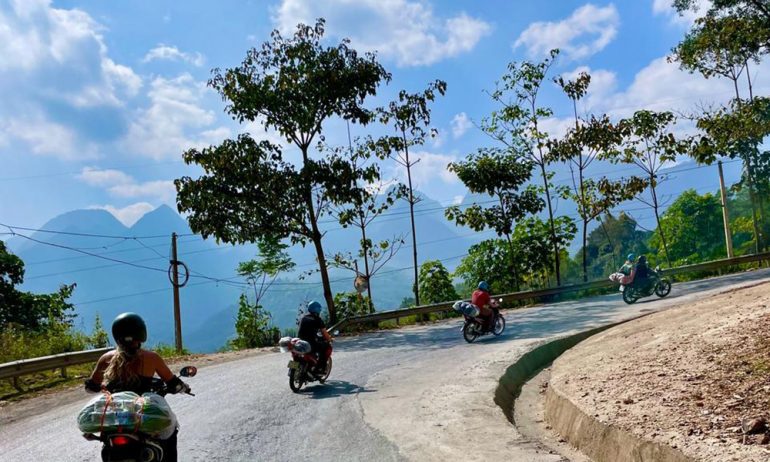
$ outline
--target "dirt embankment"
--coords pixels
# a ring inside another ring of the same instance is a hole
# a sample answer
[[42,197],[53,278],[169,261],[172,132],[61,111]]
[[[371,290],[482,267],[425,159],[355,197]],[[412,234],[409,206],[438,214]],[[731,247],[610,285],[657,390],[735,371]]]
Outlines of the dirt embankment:
[[763,284],[751,288],[733,291],[669,311],[658,313],[612,329],[587,340],[565,354],[554,363],[550,384],[587,415],[650,441],[666,444],[697,460],[720,461],[770,461],[770,342],[770,284]]

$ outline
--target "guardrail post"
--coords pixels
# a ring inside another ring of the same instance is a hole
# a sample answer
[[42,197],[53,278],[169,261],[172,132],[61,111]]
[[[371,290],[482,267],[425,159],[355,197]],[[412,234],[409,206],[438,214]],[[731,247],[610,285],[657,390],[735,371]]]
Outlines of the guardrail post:
[[67,379],[67,371],[66,366],[62,366],[64,367],[61,367],[60,374],[61,378]]
[[23,390],[18,381],[18,376],[16,376],[11,379],[12,385],[17,391],[22,392]]

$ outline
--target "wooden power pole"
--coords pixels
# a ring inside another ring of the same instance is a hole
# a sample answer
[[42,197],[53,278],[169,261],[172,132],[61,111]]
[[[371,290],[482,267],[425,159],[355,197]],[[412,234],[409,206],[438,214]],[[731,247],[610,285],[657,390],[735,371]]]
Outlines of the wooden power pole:
[[179,279],[179,262],[177,258],[177,237],[176,233],[172,233],[172,258],[171,263],[173,292],[174,306],[175,339],[175,345],[177,353],[181,355],[183,348],[182,334],[181,327],[180,300],[179,290],[180,288]]
[[726,191],[724,182],[722,161],[718,161],[718,168],[720,183],[720,189],[722,206],[725,238],[728,258],[733,258],[734,254],[732,238],[729,219],[729,214]]

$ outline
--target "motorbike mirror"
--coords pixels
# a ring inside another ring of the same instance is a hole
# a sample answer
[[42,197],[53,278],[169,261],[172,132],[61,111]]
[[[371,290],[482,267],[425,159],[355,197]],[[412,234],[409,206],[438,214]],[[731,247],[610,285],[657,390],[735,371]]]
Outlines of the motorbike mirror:
[[339,336],[340,332],[339,330],[334,330],[332,333],[332,335],[336,337]]
[[501,303],[504,301],[502,300],[504,299],[500,298],[497,300]]
[[179,375],[183,377],[194,377],[197,373],[197,368],[193,366],[186,366],[181,369]]

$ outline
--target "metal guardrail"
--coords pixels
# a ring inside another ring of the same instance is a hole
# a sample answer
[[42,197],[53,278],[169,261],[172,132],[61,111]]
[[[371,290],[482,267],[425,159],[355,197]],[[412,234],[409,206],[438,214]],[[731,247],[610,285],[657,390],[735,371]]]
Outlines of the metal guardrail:
[[[103,348],[92,350],[60,354],[43,357],[22,360],[0,364],[0,379],[15,379],[20,376],[27,374],[49,370],[62,369],[62,376],[66,375],[65,369],[69,366],[94,362],[112,348]],[[426,314],[451,310],[453,302],[445,302],[407,309],[384,311],[345,319],[332,326],[329,330],[335,330],[350,324],[359,324],[399,318],[420,314]],[[606,288],[616,284],[608,280],[599,280],[586,283],[506,294],[495,296],[503,299],[503,303],[531,299],[536,299],[547,296],[579,291]],[[751,255],[690,265],[664,270],[664,274],[677,274],[689,272],[708,271],[730,266],[767,260],[770,261],[770,252],[761,254]]]
[[[66,367],[76,365],[95,362],[105,353],[112,350],[112,348],[103,348],[76,352],[64,353],[36,358],[21,360],[0,364],[0,379],[14,379],[15,382],[17,377],[28,374],[44,371],[60,369],[63,377],[66,377]],[[13,384],[18,388],[16,383]]]
[[[453,301],[404,309],[384,311],[347,318],[342,320],[330,327],[330,330],[337,330],[350,324],[362,324],[406,317],[416,315],[448,311],[452,309]],[[532,299],[537,299],[542,297],[586,290],[599,289],[616,285],[614,282],[605,279],[585,283],[568,285],[550,288],[496,295],[495,298],[502,298],[504,303]],[[750,255],[689,265],[663,270],[663,274],[670,275],[703,271],[709,271],[731,266],[768,260],[770,262],[770,252],[760,254]]]

